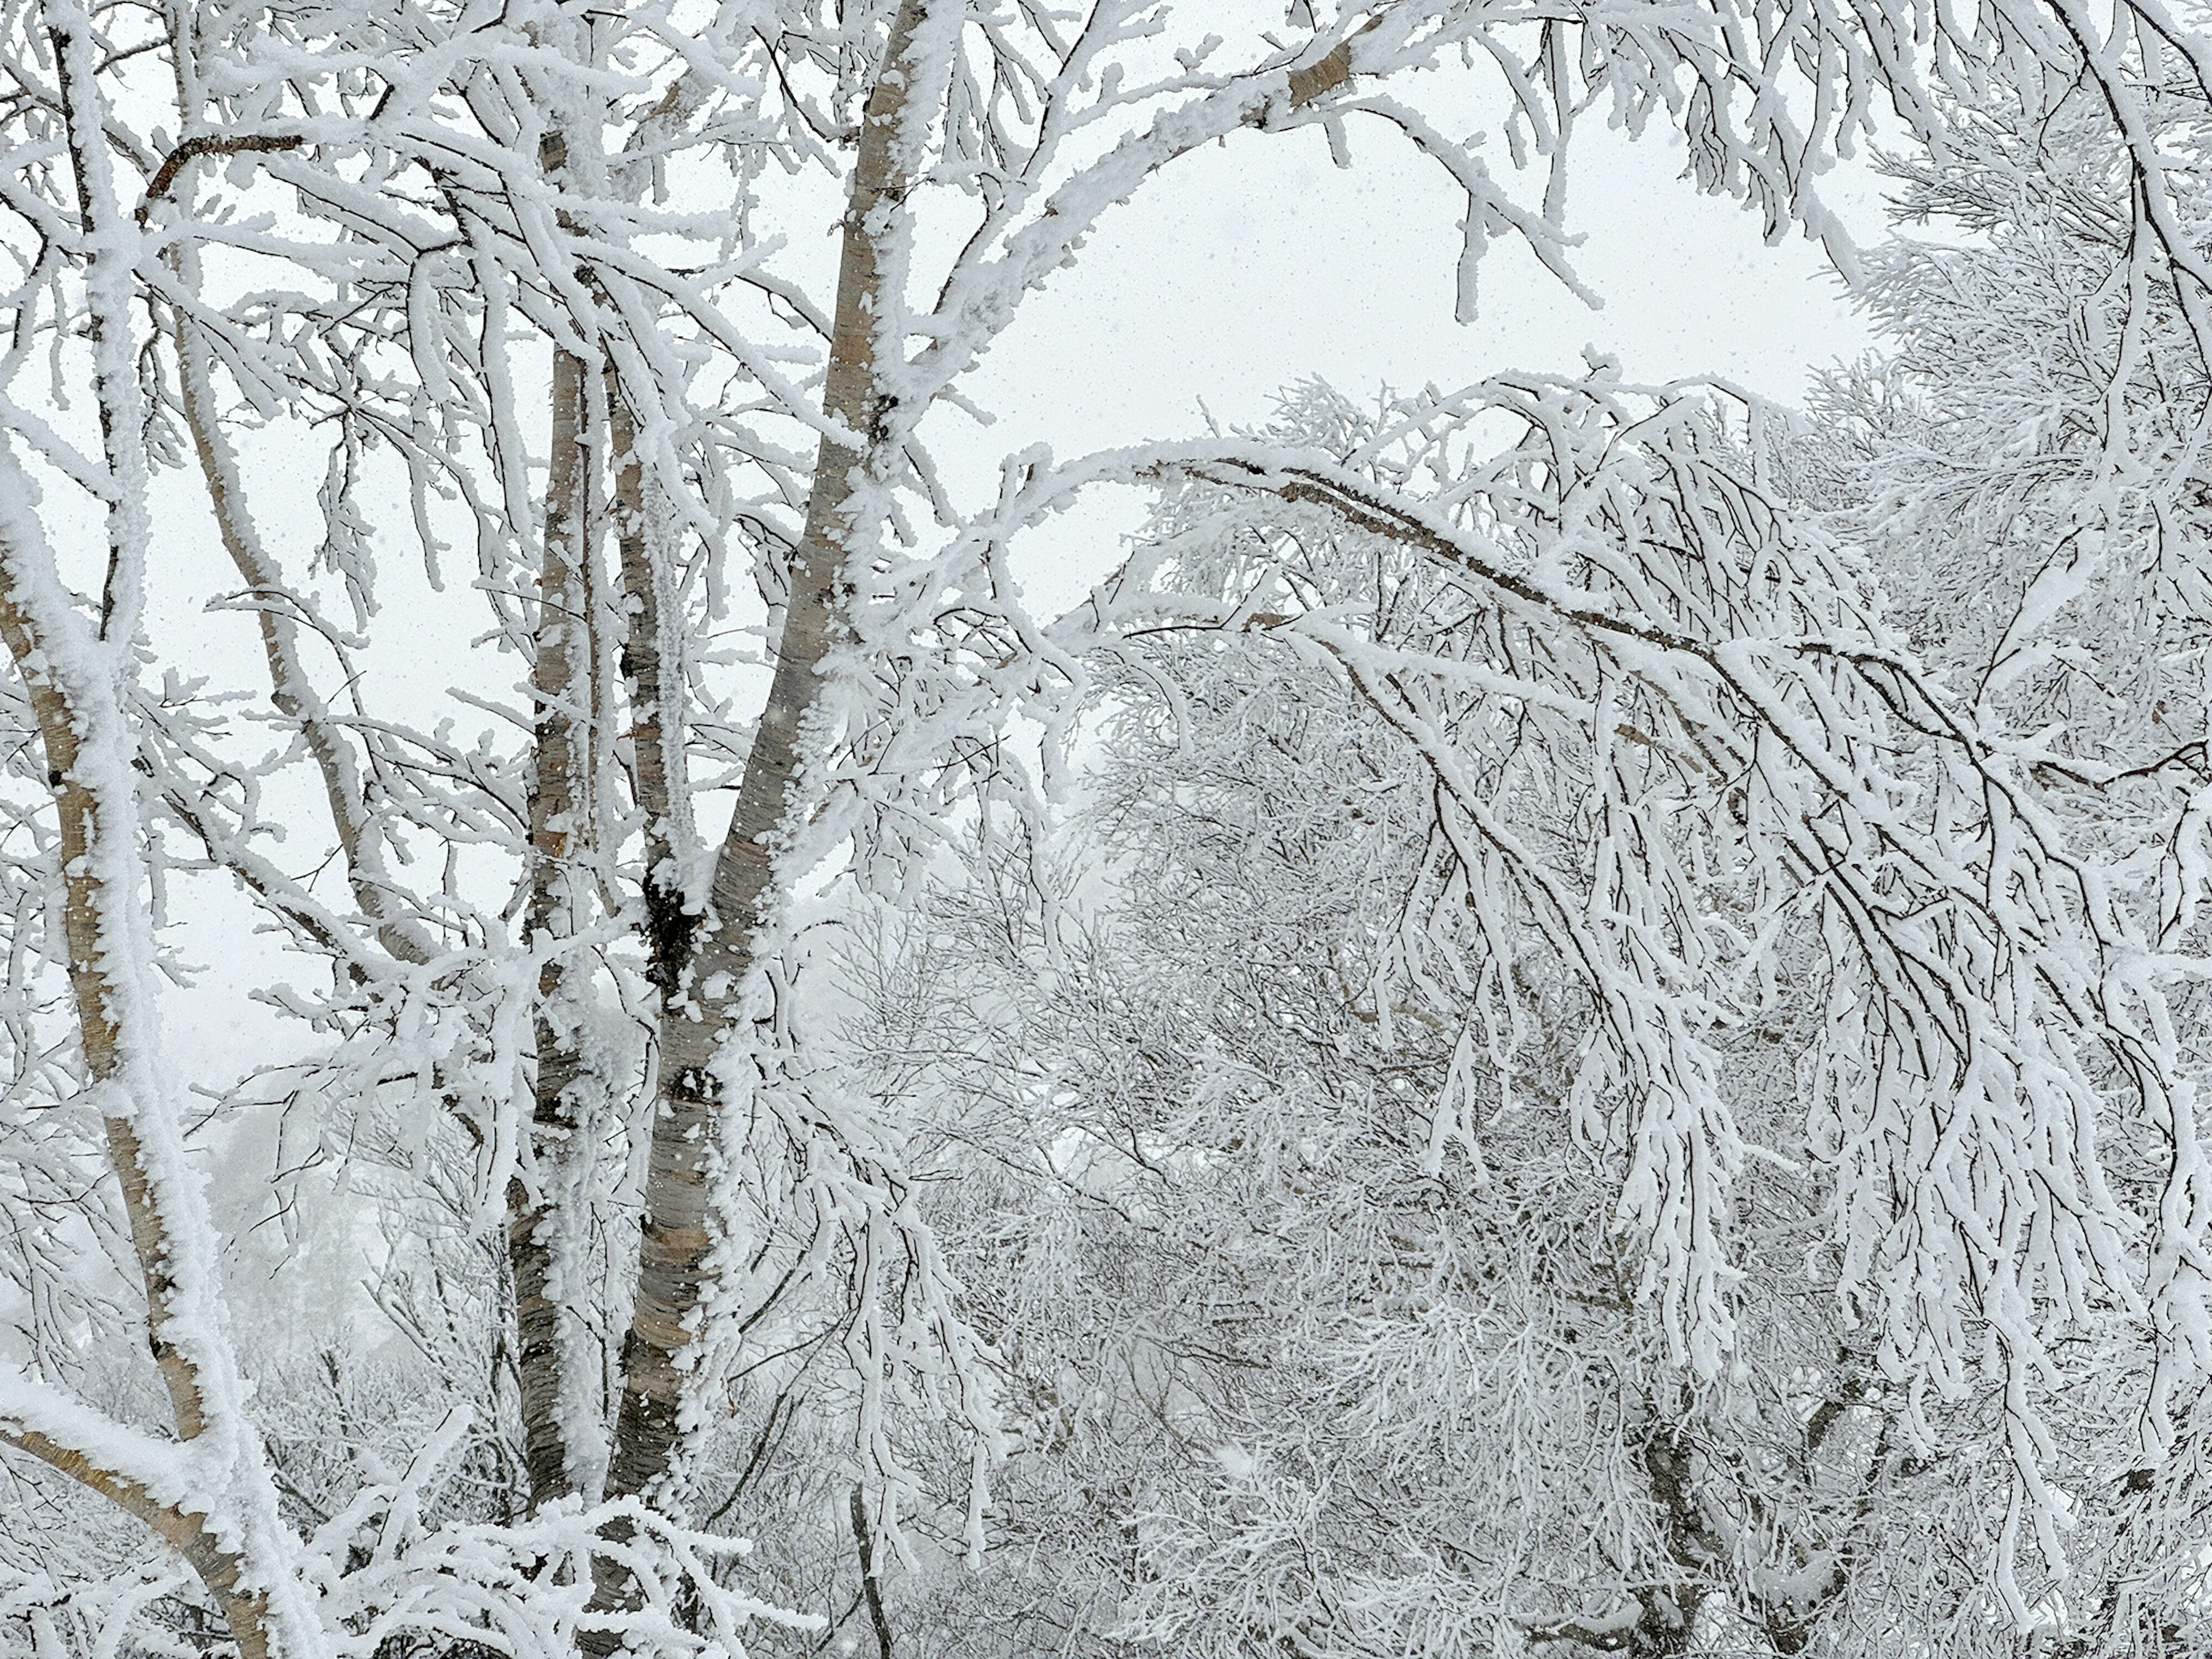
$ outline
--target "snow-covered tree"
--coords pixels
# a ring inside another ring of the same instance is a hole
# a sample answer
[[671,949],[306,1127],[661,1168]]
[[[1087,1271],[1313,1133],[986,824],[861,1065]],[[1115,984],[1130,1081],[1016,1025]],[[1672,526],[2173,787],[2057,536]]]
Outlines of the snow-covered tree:
[[[2130,137],[2112,131],[2103,100],[2076,87],[2045,100],[2007,92],[1977,100],[1943,155],[1893,159],[1887,167],[1905,231],[1870,267],[1868,300],[1894,345],[1875,358],[1827,377],[1817,403],[1826,441],[1808,453],[1803,486],[1877,562],[1899,625],[1957,700],[1987,723],[2038,736],[2038,781],[2110,860],[2167,861],[2160,941],[2179,957],[2202,952],[2201,927],[2185,896],[2203,806],[2207,517],[2200,434],[2210,385],[2191,258],[2205,237],[2202,198],[2192,187],[2176,204],[2184,256],[2172,262],[2130,223],[2142,179]],[[2203,1516],[2194,1493],[2202,1453],[2202,1383],[2165,1368],[2161,1323],[2110,1316],[2066,1334],[2064,1371],[2083,1405],[2060,1435],[2075,1509],[2076,1578],[2061,1589],[2069,1654],[2191,1651],[2203,1644]],[[2105,1125],[2100,1141],[2112,1184],[2142,1205],[2172,1179],[2175,1150],[2123,1111]],[[2191,159],[2201,149],[2203,105],[2164,86],[2142,129],[2164,154]],[[2202,1028],[2202,989],[2191,982],[2173,1009],[2183,1032]],[[2193,1042],[2186,1051],[2192,1079],[2205,1061]]]
[[[855,1085],[800,1006],[793,898],[815,872],[896,896],[969,815],[1038,836],[1092,689],[1184,719],[1176,651],[1284,661],[1380,722],[1426,816],[1394,847],[1405,888],[1342,969],[1381,1040],[1441,1020],[1452,1054],[1428,1118],[1438,1170],[1536,1087],[1620,1182],[1589,1255],[1650,1310],[1653,1361],[1710,1381],[1752,1337],[1735,1213],[1769,1146],[1729,1080],[1783,1008],[1811,1023],[1798,1045],[1839,1285],[1896,1386],[2005,1389],[2011,1528],[2056,1527],[2046,1436],[2053,1322],[2115,1307],[2147,1322],[2165,1404],[2203,1365],[2194,1097],[2174,1001],[2200,861],[2186,833],[2154,893],[2136,843],[2101,844],[2033,732],[1990,720],[1891,629],[1864,562],[1776,493],[1762,440],[1686,391],[1517,379],[1395,410],[1376,427],[1166,442],[1070,463],[1016,453],[993,500],[963,501],[933,463],[979,358],[1115,206],[1194,151],[1382,127],[1437,163],[1464,193],[1462,311],[1487,244],[1516,236],[1571,283],[1562,216],[1574,123],[1590,110],[1687,135],[1694,182],[1833,240],[1814,182],[1883,101],[1931,143],[1949,143],[1946,93],[2080,81],[2118,135],[2139,262],[2192,327],[2202,307],[2178,173],[2147,112],[2197,87],[2197,40],[2154,6],[1990,5],[1974,17],[1808,3],[1547,11],[1468,0],[1235,11],[1164,0],[372,4],[118,8],[0,3],[10,329],[0,361],[0,629],[15,663],[4,1192],[51,1225],[15,1247],[0,1436],[173,1544],[244,1653],[373,1650],[410,1634],[507,1652],[730,1644],[750,1607],[693,1528],[750,1470],[725,1407],[788,1340],[827,1352],[843,1421],[817,1440],[864,1561],[902,1550],[930,1433],[954,1433],[968,1474],[961,1547],[980,1554],[1008,1400],[922,1212],[895,1112]],[[418,1352],[380,1390],[388,1417],[311,1480],[273,1401],[255,1401],[159,1015],[165,906],[222,875],[328,987],[258,990],[309,1029],[313,1052],[220,1095],[228,1106],[287,1101],[286,1164],[338,1166],[386,1216],[378,1303]],[[1165,485],[1170,518],[1119,579],[1056,623],[1023,608],[1012,549],[1098,481]],[[182,1577],[9,1563],[10,1632],[112,1644]],[[228,559],[266,671],[252,688],[196,682],[156,596],[171,556]],[[1413,101],[1419,88],[1479,73],[1548,180],[1529,204]],[[524,682],[412,696],[377,665],[485,621]],[[1678,1540],[1617,1570],[1639,1622],[1698,1581]],[[2118,1120],[2166,1167],[2147,1186],[2107,1182],[2100,1138]],[[385,609],[410,540],[427,568],[404,622]],[[702,832],[696,809],[726,789],[733,816]],[[470,1442],[464,1406],[513,1414]]]
[[[1049,878],[1000,879],[926,923],[859,1041],[899,1090],[939,1095],[965,1188],[946,1222],[1029,1410],[1016,1416],[1010,1604],[1049,1626],[1205,1650],[1497,1652],[1571,1643],[1597,1650],[2014,1651],[2021,1629],[2186,1644],[2197,1547],[2146,1521],[2139,1498],[2186,1416],[2198,1293],[2192,944],[2185,922],[2199,778],[2188,752],[2125,752],[2098,720],[2008,690],[2007,659],[2029,651],[2090,677],[2127,644],[2083,644],[2112,613],[2156,630],[2162,708],[2187,725],[2202,611],[2091,580],[2023,621],[2044,517],[1977,518],[1945,499],[1960,475],[2076,513],[2105,453],[2085,422],[2072,462],[1978,400],[2038,330],[1960,343],[1988,292],[2032,307],[2003,237],[1991,249],[1890,256],[1881,290],[1937,276],[1972,296],[1954,310],[1905,301],[1879,421],[1842,381],[1813,434],[1747,432],[1708,389],[1516,379],[1360,411],[1317,386],[1291,398],[1280,425],[1188,465],[1146,544],[1088,620],[1107,752],[1087,817],[1109,875],[1102,941],[1082,942]],[[1948,589],[1893,633],[1881,593],[1920,571]],[[1948,398],[2003,441],[1926,441]],[[2147,514],[2111,538],[2132,551],[2154,525],[2186,569],[2185,525]]]

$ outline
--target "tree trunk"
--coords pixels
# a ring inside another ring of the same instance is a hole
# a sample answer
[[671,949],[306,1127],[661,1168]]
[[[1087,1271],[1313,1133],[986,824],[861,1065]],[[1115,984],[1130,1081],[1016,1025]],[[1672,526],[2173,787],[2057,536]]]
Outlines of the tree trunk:
[[[196,1440],[209,1430],[210,1413],[203,1371],[222,1337],[208,1328],[213,1260],[186,1241],[211,1230],[194,1182],[181,1170],[182,1133],[155,1085],[159,1064],[150,1031],[137,1028],[151,991],[130,934],[137,924],[137,816],[121,700],[103,707],[100,696],[120,687],[76,684],[52,665],[58,653],[50,641],[77,618],[44,613],[21,596],[37,583],[36,554],[0,515],[0,635],[17,665],[40,727],[58,811],[69,972],[88,1074],[101,1097],[104,1134],[144,1284],[149,1344],[182,1440]],[[82,1455],[23,1437],[17,1443],[147,1520],[184,1552],[222,1607],[244,1659],[264,1659],[269,1651],[266,1598],[239,1587],[242,1559],[216,1545],[198,1520],[155,1504],[131,1483],[103,1471]],[[12,462],[0,490],[21,483]]]
[[635,427],[615,370],[610,366],[605,375],[613,479],[613,514],[621,586],[628,622],[619,660],[629,714],[633,777],[638,805],[645,815],[643,895],[647,931],[647,978],[665,1000],[683,984],[696,922],[687,913],[678,849],[687,805],[688,774],[683,749],[681,656],[666,631],[674,626],[666,572],[650,544],[643,464],[635,451]]
[[241,1659],[272,1659],[266,1599],[240,1586],[242,1559],[217,1542],[204,1515],[161,1503],[142,1485],[104,1468],[89,1456],[35,1431],[0,1431],[0,1442],[35,1457],[104,1497],[140,1521],[183,1556],[223,1610]]
[[[688,960],[665,991],[659,1027],[659,1083],[653,1123],[638,1291],[623,1352],[624,1386],[608,1485],[611,1495],[644,1494],[669,1471],[676,1449],[688,1351],[710,1275],[708,1178],[719,1091],[714,1064],[753,968],[755,941],[776,902],[774,861],[801,753],[802,730],[820,695],[820,668],[835,636],[855,477],[881,459],[823,436],[819,447],[803,537],[793,554],[773,678],[748,756],[735,811],[716,860],[707,915],[697,927]],[[866,439],[878,429],[882,395],[876,374],[886,216],[878,210],[904,195],[896,142],[906,105],[908,46],[922,9],[921,0],[902,0],[865,113],[843,228],[837,299],[824,397],[824,410]]]
[[[589,487],[593,465],[586,420],[585,362],[556,349],[552,378],[552,429],[533,672],[534,733],[530,811],[531,860],[525,937],[540,951],[576,935],[585,901],[576,861],[589,811],[588,710],[590,678]],[[550,955],[539,969],[531,1146],[526,1169],[509,1182],[508,1246],[518,1339],[517,1365],[532,1511],[577,1489],[567,1421],[575,1394],[566,1302],[577,1288],[560,1282],[560,1266],[576,1220],[562,1200],[569,1167],[583,1152],[571,1144],[580,1115],[575,1093],[587,1073],[564,961]]]
[[[227,1442],[233,1483],[259,1444],[241,1409],[244,1392],[219,1315],[216,1238],[165,1079],[153,1006],[152,940],[142,896],[136,749],[125,699],[149,532],[142,423],[129,319],[135,284],[102,126],[91,25],[74,5],[49,10],[67,138],[89,249],[86,283],[97,400],[109,477],[108,565],[97,635],[76,610],[32,512],[33,488],[11,456],[0,469],[0,636],[15,661],[40,727],[57,810],[69,972],[87,1071],[100,1105],[106,1139],[145,1285],[149,1342],[182,1440]],[[244,1659],[268,1659],[271,1608],[264,1592],[242,1587],[246,1554],[216,1543],[203,1518],[155,1504],[143,1491],[76,1451],[18,1435],[15,1442],[139,1515],[185,1553],[221,1606]],[[258,1492],[263,1513],[220,1516],[231,1537],[251,1536],[276,1518],[273,1492]]]

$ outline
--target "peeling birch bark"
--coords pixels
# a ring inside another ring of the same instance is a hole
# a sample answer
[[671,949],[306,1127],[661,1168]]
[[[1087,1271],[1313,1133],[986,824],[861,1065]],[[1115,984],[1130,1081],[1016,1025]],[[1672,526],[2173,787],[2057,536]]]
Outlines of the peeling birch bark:
[[[39,613],[23,595],[39,574],[24,568],[30,554],[0,510],[0,634],[23,679],[43,740],[58,817],[70,977],[87,1069],[94,1085],[103,1089],[102,1126],[146,1292],[148,1340],[182,1439],[197,1440],[210,1427],[201,1357],[189,1352],[177,1329],[179,1305],[192,1298],[181,1279],[187,1270],[210,1273],[213,1262],[187,1263],[179,1238],[178,1207],[204,1206],[198,1194],[159,1178],[138,1115],[164,1107],[149,1097],[145,1035],[126,1030],[125,1021],[149,988],[119,976],[137,953],[114,933],[127,927],[137,895],[112,890],[119,872],[137,868],[137,816],[127,768],[118,780],[112,753],[86,767],[86,749],[97,742],[126,755],[118,686],[70,686],[55,663],[76,656],[52,642],[54,618]],[[243,1559],[213,1544],[203,1525],[171,1514],[129,1481],[102,1469],[82,1454],[29,1437],[10,1436],[23,1449],[109,1497],[180,1547],[222,1607],[244,1659],[268,1659],[270,1608],[263,1595],[240,1588]],[[87,707],[87,692],[116,692],[116,707]],[[0,490],[21,477],[10,460]]]
[[129,710],[131,653],[143,604],[143,574],[150,535],[143,426],[130,319],[137,285],[129,257],[134,234],[121,212],[106,143],[91,21],[76,4],[58,0],[47,9],[67,138],[88,249],[86,283],[98,410],[107,472],[107,568],[95,631],[64,586],[34,511],[35,491],[12,454],[0,449],[0,637],[15,662],[40,732],[58,821],[64,931],[79,1036],[146,1293],[148,1340],[182,1440],[209,1442],[222,1482],[217,1522],[239,1546],[216,1545],[208,1520],[161,1506],[137,1484],[37,1433],[9,1433],[9,1440],[134,1512],[184,1553],[222,1608],[243,1659],[270,1659],[278,1619],[264,1589],[252,1583],[254,1549],[272,1547],[277,1514],[257,1432],[243,1413],[244,1387],[219,1313],[216,1233],[186,1158],[181,1124],[166,1082],[152,981],[152,940],[143,896],[136,742]]
[[613,474],[613,513],[620,584],[629,625],[622,645],[620,667],[631,718],[632,770],[637,801],[645,816],[643,895],[647,921],[647,978],[665,998],[682,983],[691,951],[696,921],[687,915],[677,846],[689,787],[682,744],[683,684],[666,683],[670,671],[681,672],[676,642],[663,636],[673,622],[664,570],[649,544],[643,464],[635,451],[635,422],[611,368],[605,378]]
[[148,1527],[186,1560],[224,1610],[241,1659],[271,1659],[266,1600],[240,1584],[241,1559],[222,1547],[210,1530],[207,1516],[158,1500],[140,1483],[105,1468],[82,1452],[64,1445],[39,1431],[0,1430],[0,1444],[24,1452],[97,1492]]

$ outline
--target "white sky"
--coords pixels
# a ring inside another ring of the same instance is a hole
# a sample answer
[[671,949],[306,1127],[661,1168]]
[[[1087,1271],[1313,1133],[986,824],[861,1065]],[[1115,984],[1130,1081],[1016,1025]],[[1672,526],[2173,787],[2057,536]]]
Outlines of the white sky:
[[[1702,197],[1681,179],[1683,142],[1661,122],[1634,141],[1592,123],[1576,131],[1567,212],[1577,275],[1605,303],[1594,311],[1559,283],[1517,240],[1493,242],[1482,264],[1480,314],[1471,325],[1452,320],[1462,198],[1438,168],[1373,130],[1352,130],[1353,168],[1334,167],[1320,131],[1263,136],[1182,159],[1107,218],[1077,264],[1036,295],[964,389],[1000,419],[946,462],[973,461],[977,484],[994,476],[998,456],[1042,440],[1060,456],[1203,430],[1200,404],[1225,425],[1264,420],[1279,387],[1316,374],[1358,398],[1382,387],[1451,389],[1509,369],[1583,374],[1586,345],[1617,356],[1632,382],[1717,374],[1784,404],[1802,402],[1810,371],[1864,351],[1870,338],[1823,252],[1799,236],[1768,247],[1759,219],[1734,203]],[[1079,597],[1143,512],[1133,495],[1060,521],[1051,555],[1030,554],[1024,576],[1034,607]],[[1863,245],[1884,230],[1879,199],[1863,175],[1832,177],[1831,203]],[[1524,201],[1539,194],[1540,178],[1514,187]]]
[[[1861,350],[1867,338],[1820,251],[1801,240],[1764,246],[1758,219],[1733,204],[1702,198],[1679,179],[1682,143],[1664,129],[1636,141],[1589,128],[1578,132],[1569,207],[1571,228],[1588,235],[1575,263],[1606,307],[1594,312],[1565,291],[1517,243],[1496,243],[1484,261],[1482,315],[1466,328],[1452,322],[1453,276],[1462,201],[1436,170],[1375,134],[1355,134],[1354,169],[1332,167],[1317,131],[1188,156],[1108,219],[1077,266],[1036,296],[984,367],[976,399],[1005,415],[1002,428],[1037,429],[1063,454],[1196,427],[1199,396],[1226,422],[1257,418],[1285,382],[1317,374],[1356,395],[1380,385],[1455,386],[1507,368],[1580,372],[1585,343],[1620,355],[1632,380],[1720,373],[1786,403],[1799,400],[1808,367]],[[1880,216],[1863,199],[1845,216],[1863,239],[1879,233]]]

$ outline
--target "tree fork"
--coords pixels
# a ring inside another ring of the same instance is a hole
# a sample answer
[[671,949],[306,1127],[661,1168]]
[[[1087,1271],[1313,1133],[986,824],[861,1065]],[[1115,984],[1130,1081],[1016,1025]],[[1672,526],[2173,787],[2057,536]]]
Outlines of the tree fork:
[[[610,1495],[644,1494],[668,1473],[675,1453],[688,1350],[696,1339],[695,1318],[710,1281],[708,1165],[720,1092],[712,1067],[755,961],[756,939],[772,908],[775,843],[786,823],[789,794],[800,763],[803,725],[819,697],[819,670],[836,635],[855,475],[878,458],[825,434],[819,446],[803,535],[793,557],[773,678],[748,755],[735,811],[715,861],[708,917],[693,925],[690,953],[665,987],[659,1030],[659,1084],[653,1116],[638,1291],[623,1352],[624,1386],[608,1485]],[[866,110],[842,229],[837,295],[823,409],[864,440],[876,433],[883,408],[877,372],[884,228],[878,209],[904,194],[896,145],[910,85],[904,69],[923,0],[902,0]],[[627,1593],[617,1570],[602,1577],[593,1605],[610,1609]]]

